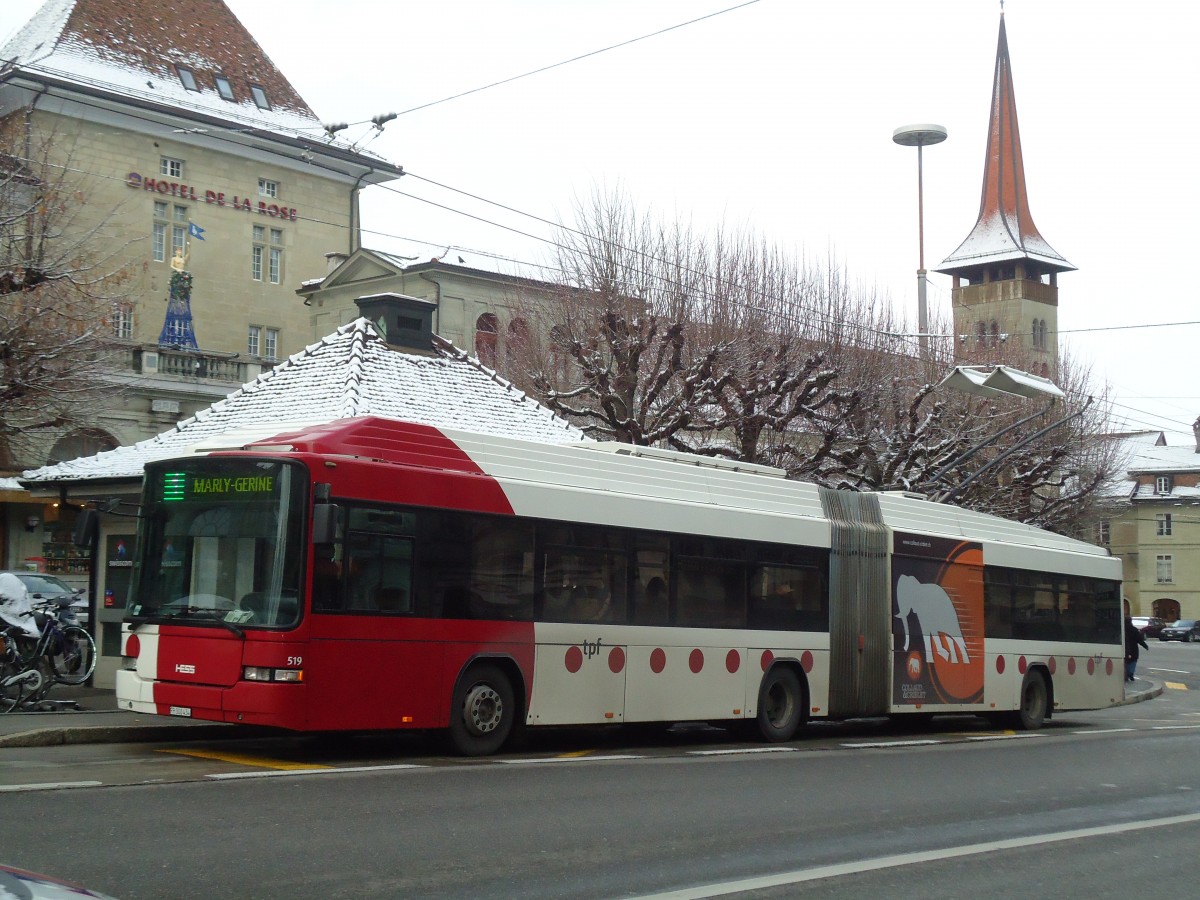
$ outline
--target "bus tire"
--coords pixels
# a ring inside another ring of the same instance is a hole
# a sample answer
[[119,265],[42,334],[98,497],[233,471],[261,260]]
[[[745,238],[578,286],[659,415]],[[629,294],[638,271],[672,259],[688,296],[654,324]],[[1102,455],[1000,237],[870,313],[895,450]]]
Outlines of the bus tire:
[[1022,684],[1019,699],[1019,707],[1012,715],[1011,719],[1013,726],[1022,730],[1035,730],[1040,729],[1048,717],[1049,707],[1049,689],[1045,677],[1040,670],[1034,669],[1025,674]]
[[496,753],[506,742],[512,733],[517,712],[514,690],[509,678],[497,665],[479,664],[468,669],[460,678],[453,695],[449,727],[449,734],[452,746],[460,754],[466,756],[481,756]]
[[773,666],[764,677],[760,687],[758,703],[757,726],[758,735],[765,741],[772,743],[785,742],[793,739],[806,721],[806,701],[804,688],[795,671],[787,666]]

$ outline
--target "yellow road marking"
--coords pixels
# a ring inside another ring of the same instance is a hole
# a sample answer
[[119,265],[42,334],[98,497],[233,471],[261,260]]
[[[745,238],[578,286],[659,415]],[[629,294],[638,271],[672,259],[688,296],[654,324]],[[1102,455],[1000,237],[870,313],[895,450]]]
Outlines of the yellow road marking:
[[159,749],[155,752],[161,752],[207,759],[212,759],[242,765],[280,770],[321,769],[334,768],[331,766],[308,763],[298,763],[241,754],[191,749]]
[[559,754],[560,757],[567,758],[581,758],[593,754],[595,750],[579,750],[581,751],[576,751]]
[[1186,684],[1175,682],[1165,681],[1164,683],[1166,687],[1177,690],[1187,690]]

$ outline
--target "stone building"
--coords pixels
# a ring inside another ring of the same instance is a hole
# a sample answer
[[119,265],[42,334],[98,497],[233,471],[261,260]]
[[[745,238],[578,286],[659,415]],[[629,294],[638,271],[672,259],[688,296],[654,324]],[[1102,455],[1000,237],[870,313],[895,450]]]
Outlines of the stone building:
[[[79,203],[73,226],[103,229],[107,241],[123,250],[129,289],[113,307],[110,327],[123,350],[117,366],[96,373],[114,389],[84,429],[47,434],[45,444],[19,463],[26,467],[144,440],[192,415],[313,341],[309,311],[296,299],[295,286],[325,274],[325,253],[341,247],[347,255],[358,248],[360,190],[401,177],[403,169],[337,140],[221,0],[168,4],[139,0],[49,0],[0,52],[0,123],[33,151],[45,146],[51,166],[68,166]],[[2,539],[6,566],[46,564],[55,569],[71,519],[66,507],[9,502]],[[173,261],[190,275],[190,296],[170,302]],[[60,571],[77,575],[72,563]]]
[[1122,441],[1127,455],[1124,478],[1108,487],[1106,515],[1099,521],[1097,539],[1124,561],[1124,591],[1133,615],[1153,615],[1171,622],[1179,618],[1200,618],[1200,420],[1196,420],[1194,446],[1168,446],[1161,431],[1115,436]]
[[968,362],[988,362],[991,352],[1006,344],[1009,357],[1015,349],[1028,359],[1027,370],[1052,379],[1057,373],[1057,341],[1058,273],[1074,269],[1040,234],[1030,215],[1006,30],[1002,13],[1000,22],[981,202],[977,222],[961,245],[934,270],[953,277],[952,310],[957,356]]

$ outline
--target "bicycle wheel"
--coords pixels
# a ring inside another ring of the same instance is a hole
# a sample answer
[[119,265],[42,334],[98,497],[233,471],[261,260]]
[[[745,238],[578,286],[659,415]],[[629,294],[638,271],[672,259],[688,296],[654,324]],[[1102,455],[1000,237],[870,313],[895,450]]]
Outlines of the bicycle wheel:
[[93,673],[96,663],[96,647],[93,639],[89,633],[78,625],[70,625],[63,629],[62,638],[59,649],[50,657],[56,681],[64,684],[77,685],[84,683]]
[[0,659],[0,714],[7,712],[19,705],[23,697],[23,682],[6,683],[8,679],[22,671],[18,665],[7,659]]

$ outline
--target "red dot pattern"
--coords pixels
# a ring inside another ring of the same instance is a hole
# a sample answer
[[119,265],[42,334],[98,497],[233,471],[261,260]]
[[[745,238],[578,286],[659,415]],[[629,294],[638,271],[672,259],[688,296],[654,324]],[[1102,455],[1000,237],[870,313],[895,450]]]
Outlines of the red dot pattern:
[[730,674],[734,674],[739,670],[741,663],[741,657],[739,652],[734,649],[730,649],[726,656],[726,666],[727,670]]
[[650,660],[650,666],[652,671],[656,674],[661,674],[664,670],[666,666],[666,654],[661,648],[657,648],[651,653]]
[[608,661],[610,671],[616,674],[621,672],[625,668],[626,659],[624,650],[620,647],[615,647],[610,650]]
[[568,671],[573,674],[578,672],[582,666],[583,656],[581,649],[576,646],[572,646],[567,649],[565,656],[565,666]]
[[704,666],[704,652],[697,648],[692,650],[689,656],[689,667],[693,673],[697,674],[701,672]]

